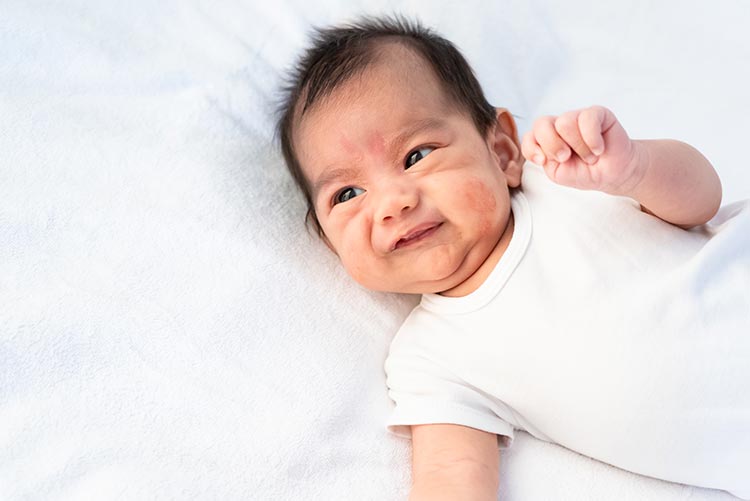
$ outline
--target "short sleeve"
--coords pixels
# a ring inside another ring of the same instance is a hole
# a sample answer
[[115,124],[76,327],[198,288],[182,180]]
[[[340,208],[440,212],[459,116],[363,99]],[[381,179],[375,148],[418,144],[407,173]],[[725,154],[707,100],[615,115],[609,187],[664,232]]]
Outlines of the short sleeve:
[[426,356],[414,353],[394,352],[393,348],[385,363],[389,396],[396,404],[387,422],[388,430],[395,435],[406,438],[411,438],[410,425],[431,424],[457,424],[497,434],[499,447],[503,449],[511,446],[514,434],[513,426],[499,416],[498,410],[503,414],[501,405],[479,390],[465,383],[438,363]]

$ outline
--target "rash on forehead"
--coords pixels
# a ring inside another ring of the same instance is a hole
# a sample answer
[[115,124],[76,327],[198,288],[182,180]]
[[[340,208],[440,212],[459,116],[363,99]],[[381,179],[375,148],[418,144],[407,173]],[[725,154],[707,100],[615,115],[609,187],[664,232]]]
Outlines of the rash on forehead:
[[356,145],[352,142],[346,134],[341,134],[339,138],[339,144],[343,151],[350,155],[353,155],[357,153],[357,149]]
[[385,151],[385,140],[382,134],[378,131],[374,131],[370,136],[367,141],[367,146],[370,153],[375,156],[382,156]]
[[[374,131],[368,135],[365,144],[367,154],[372,156],[379,157],[385,155],[387,146],[385,136],[379,131]],[[354,159],[361,159],[364,153],[346,132],[339,134],[338,143],[342,151],[346,153],[350,157]]]

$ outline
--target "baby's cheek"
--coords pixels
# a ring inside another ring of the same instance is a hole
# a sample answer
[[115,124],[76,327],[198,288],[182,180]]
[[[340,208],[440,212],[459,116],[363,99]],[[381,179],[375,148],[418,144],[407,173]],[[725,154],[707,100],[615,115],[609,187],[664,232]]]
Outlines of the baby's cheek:
[[368,254],[365,250],[369,244],[367,236],[358,231],[349,231],[339,240],[339,251],[338,256],[347,272],[354,280],[361,284],[367,282],[371,271],[372,265],[367,258]]
[[467,182],[460,194],[462,198],[463,206],[467,207],[471,212],[477,216],[477,222],[479,223],[481,232],[485,232],[490,231],[496,218],[495,212],[497,208],[497,201],[496,194],[488,187],[478,179],[474,179]]

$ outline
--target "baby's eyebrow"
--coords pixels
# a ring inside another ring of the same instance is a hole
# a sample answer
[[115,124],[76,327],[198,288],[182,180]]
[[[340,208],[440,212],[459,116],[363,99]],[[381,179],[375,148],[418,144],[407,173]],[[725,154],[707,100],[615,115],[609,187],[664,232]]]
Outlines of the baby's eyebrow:
[[341,178],[353,178],[357,174],[357,170],[353,168],[332,168],[324,171],[314,182],[312,188],[313,200],[315,200],[323,187]]
[[430,117],[428,118],[417,120],[402,129],[394,138],[390,143],[390,150],[395,153],[400,152],[411,138],[416,135],[427,130],[443,129],[446,125],[445,120]]

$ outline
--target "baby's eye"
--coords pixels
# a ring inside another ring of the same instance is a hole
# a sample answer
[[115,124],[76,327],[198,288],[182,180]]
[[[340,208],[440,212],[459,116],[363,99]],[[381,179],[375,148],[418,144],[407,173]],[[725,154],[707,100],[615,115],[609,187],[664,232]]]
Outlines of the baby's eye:
[[411,167],[420,160],[422,159],[435,149],[431,147],[422,147],[412,152],[406,157],[405,164],[405,168],[407,169]]
[[346,187],[335,194],[333,202],[334,205],[345,202],[365,192],[363,189],[354,187]]

